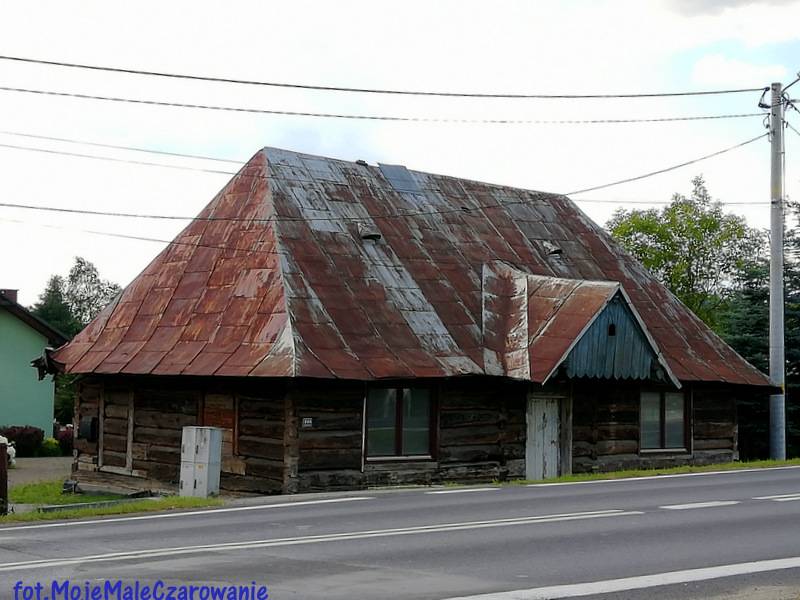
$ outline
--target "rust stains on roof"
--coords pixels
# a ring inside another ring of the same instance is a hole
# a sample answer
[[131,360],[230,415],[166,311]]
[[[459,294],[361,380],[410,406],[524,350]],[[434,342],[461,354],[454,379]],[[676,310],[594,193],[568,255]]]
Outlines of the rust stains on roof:
[[411,171],[399,166],[370,166],[268,148],[259,151],[198,216],[89,326],[54,355],[67,372],[370,379],[492,374],[543,382],[580,333],[580,323],[590,319],[612,290],[622,289],[670,371],[680,380],[767,385],[767,378],[737,355],[566,197]]

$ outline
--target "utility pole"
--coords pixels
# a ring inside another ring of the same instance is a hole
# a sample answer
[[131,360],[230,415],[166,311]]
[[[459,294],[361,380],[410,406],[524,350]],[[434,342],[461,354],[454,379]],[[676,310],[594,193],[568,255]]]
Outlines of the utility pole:
[[782,83],[772,83],[771,88],[770,119],[771,162],[770,288],[769,303],[770,326],[769,339],[769,362],[770,378],[772,385],[780,388],[780,393],[770,395],[770,458],[783,461],[786,457],[785,430],[785,360],[784,337],[784,262],[783,257],[784,235],[783,180],[783,112]]

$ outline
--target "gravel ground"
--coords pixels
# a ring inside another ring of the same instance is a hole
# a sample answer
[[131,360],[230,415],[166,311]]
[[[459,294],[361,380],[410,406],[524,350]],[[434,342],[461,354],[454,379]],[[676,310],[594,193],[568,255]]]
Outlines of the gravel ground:
[[8,470],[9,487],[19,484],[68,478],[71,472],[72,457],[43,457],[41,458],[16,458],[16,468]]

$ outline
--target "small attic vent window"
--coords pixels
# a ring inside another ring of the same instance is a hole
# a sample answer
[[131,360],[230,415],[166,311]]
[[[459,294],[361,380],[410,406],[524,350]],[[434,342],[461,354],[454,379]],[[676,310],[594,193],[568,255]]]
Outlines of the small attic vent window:
[[616,334],[616,326],[613,322],[608,325],[608,336],[613,338]]
[[548,241],[544,241],[543,244],[544,247],[547,252],[548,256],[560,256],[563,252],[562,248],[559,247],[552,243]]
[[358,223],[358,233],[362,240],[367,240],[376,241],[381,239],[382,235],[378,229],[372,226],[362,223]]

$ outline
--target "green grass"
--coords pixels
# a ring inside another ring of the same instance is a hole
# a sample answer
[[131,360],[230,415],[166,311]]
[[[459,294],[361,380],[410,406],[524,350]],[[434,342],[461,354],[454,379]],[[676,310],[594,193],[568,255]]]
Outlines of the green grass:
[[89,502],[115,500],[125,497],[118,494],[61,494],[63,480],[58,480],[21,484],[11,487],[9,491],[9,499],[12,504],[62,505]]
[[624,470],[602,473],[586,473],[567,475],[556,478],[544,480],[526,480],[522,479],[505,482],[494,482],[499,485],[518,485],[538,483],[550,483],[607,480],[676,474],[695,473],[760,468],[767,468],[785,466],[800,466],[800,457],[783,461],[768,460],[714,464],[697,466],[689,465],[665,468]]
[[144,500],[100,508],[78,508],[46,513],[35,512],[12,514],[5,516],[0,516],[0,524],[16,522],[75,519],[92,517],[173,510],[220,506],[224,503],[220,498],[196,498],[170,496],[154,500]]

